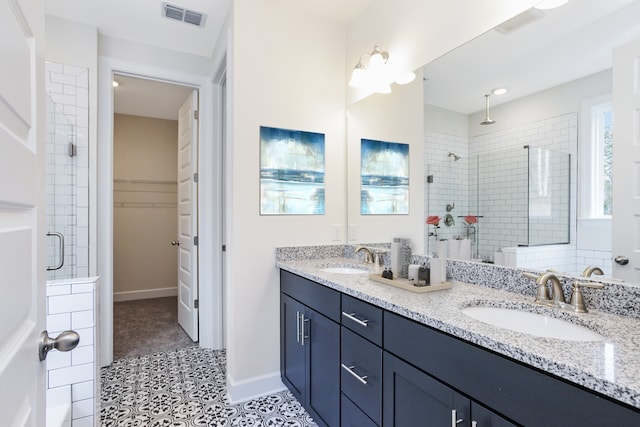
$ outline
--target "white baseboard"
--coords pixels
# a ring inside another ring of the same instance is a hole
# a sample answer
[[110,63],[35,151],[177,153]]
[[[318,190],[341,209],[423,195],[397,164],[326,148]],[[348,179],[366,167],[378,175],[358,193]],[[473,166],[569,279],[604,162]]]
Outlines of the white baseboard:
[[227,392],[229,400],[233,404],[242,403],[249,400],[270,394],[276,393],[286,389],[280,378],[280,371],[274,373],[252,378],[247,380],[239,381],[235,381],[227,373]]
[[148,299],[165,297],[178,296],[178,287],[172,287],[170,288],[163,288],[144,290],[134,291],[114,292],[113,297],[113,301],[118,302],[134,300]]

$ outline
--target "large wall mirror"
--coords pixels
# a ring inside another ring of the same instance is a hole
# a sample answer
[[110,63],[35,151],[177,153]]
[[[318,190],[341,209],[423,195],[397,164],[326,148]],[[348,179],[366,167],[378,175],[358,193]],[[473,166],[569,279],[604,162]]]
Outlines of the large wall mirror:
[[[472,259],[540,270],[550,268],[570,274],[578,274],[588,265],[601,266],[609,277],[612,273],[612,221],[615,217],[608,194],[612,169],[610,152],[613,84],[612,53],[614,48],[640,38],[640,0],[574,0],[560,8],[542,11],[531,9],[423,67],[424,128],[422,180],[412,179],[412,186],[419,186],[424,197],[419,226],[415,217],[405,220],[421,230],[414,235],[414,253],[434,253],[436,237],[450,241],[449,255],[454,258],[460,254],[457,239],[471,241],[470,250],[461,252]],[[349,187],[349,224],[362,223],[353,199],[359,194]],[[349,135],[349,182],[356,182],[351,170],[356,153]],[[437,225],[424,223],[429,216],[441,218]],[[505,95],[495,95],[491,91],[503,87],[509,89]],[[359,234],[357,241],[373,241],[367,235]],[[358,127],[367,127],[360,119]],[[362,109],[358,104],[350,109]]]

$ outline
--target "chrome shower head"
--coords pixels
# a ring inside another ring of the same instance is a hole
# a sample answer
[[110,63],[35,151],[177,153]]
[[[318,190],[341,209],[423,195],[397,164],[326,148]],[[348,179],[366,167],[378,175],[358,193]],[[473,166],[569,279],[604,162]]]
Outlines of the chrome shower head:
[[490,94],[486,94],[485,97],[485,113],[486,117],[485,120],[480,123],[482,125],[488,125],[493,124],[496,122],[490,118],[489,111],[489,100]]
[[457,155],[452,152],[449,152],[448,155],[448,157],[453,157],[454,159],[454,161],[456,161],[460,160],[461,157]]

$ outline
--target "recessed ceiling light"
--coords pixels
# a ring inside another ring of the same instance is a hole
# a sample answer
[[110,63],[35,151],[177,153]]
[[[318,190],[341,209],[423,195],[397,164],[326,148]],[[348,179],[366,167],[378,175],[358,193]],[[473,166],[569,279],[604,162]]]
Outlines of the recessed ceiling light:
[[119,82],[115,80],[113,80],[112,85],[114,88],[119,87]]
[[551,9],[559,7],[565,5],[570,0],[544,0],[533,6],[537,9]]
[[496,88],[491,91],[492,94],[495,95],[503,95],[507,93],[508,91],[508,89],[504,87],[499,87],[501,88]]

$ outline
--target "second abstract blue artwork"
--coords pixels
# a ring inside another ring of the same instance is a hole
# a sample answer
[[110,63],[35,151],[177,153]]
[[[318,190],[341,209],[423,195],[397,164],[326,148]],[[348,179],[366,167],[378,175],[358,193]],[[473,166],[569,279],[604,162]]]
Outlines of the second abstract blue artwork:
[[361,214],[365,215],[376,214],[409,214],[409,145],[405,144],[362,139],[361,144]]

